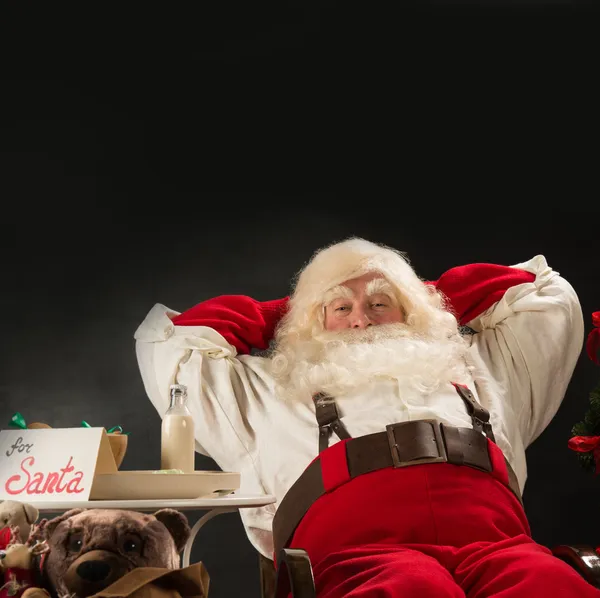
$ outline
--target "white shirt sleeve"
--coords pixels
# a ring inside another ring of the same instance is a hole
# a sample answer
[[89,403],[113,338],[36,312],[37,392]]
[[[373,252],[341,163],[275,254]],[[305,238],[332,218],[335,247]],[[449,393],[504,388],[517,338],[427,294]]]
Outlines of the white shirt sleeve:
[[[162,419],[168,407],[170,384],[186,384],[188,395],[188,406],[193,416],[197,451],[214,459],[224,471],[241,471],[255,478],[254,463],[256,447],[252,430],[244,416],[249,401],[256,401],[251,375],[236,357],[236,349],[212,328],[201,326],[176,326],[170,319],[179,313],[156,303],[134,334],[138,364],[147,395]],[[257,488],[253,491],[263,492]]]
[[564,397],[583,345],[584,325],[580,302],[572,286],[555,271],[550,268],[541,254],[528,261],[512,266],[536,274],[535,282],[517,285],[507,290],[502,299],[468,324],[476,333],[472,341],[496,383],[500,385],[503,395],[512,408],[520,424],[520,431],[525,447],[531,444],[547,426],[556,413]]

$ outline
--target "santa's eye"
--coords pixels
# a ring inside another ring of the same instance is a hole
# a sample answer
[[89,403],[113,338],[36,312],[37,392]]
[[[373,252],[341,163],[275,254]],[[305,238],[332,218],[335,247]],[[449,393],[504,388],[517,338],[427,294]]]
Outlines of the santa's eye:
[[143,545],[142,540],[138,535],[134,534],[128,534],[121,540],[121,547],[123,552],[130,553],[136,553],[141,554]]
[[74,553],[79,552],[83,545],[83,538],[82,534],[78,532],[79,533],[74,533],[70,535],[67,544],[67,548],[69,552]]

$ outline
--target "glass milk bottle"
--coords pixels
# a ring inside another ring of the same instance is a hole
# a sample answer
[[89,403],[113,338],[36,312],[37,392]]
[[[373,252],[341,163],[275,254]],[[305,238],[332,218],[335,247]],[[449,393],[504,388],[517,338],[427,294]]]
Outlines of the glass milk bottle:
[[187,473],[194,472],[195,443],[193,418],[187,406],[187,386],[175,384],[170,386],[170,405],[162,420],[161,437],[161,469],[177,469]]

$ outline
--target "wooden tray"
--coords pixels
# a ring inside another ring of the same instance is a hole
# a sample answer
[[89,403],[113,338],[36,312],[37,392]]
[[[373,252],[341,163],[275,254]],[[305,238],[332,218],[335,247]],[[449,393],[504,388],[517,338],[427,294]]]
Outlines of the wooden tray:
[[115,473],[99,474],[95,476],[90,494],[90,500],[128,500],[151,499],[191,499],[225,495],[239,489],[240,483],[240,474],[232,472],[208,471],[197,471],[193,473],[175,474],[163,474],[150,471],[120,471]]

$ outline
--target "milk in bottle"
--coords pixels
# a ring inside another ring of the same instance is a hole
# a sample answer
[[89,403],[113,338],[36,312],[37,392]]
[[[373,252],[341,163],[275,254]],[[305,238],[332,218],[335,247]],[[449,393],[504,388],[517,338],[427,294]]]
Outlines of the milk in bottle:
[[194,471],[195,444],[193,418],[187,406],[187,388],[183,385],[175,384],[170,386],[170,405],[162,420],[161,437],[161,469],[176,469],[181,470],[185,473],[190,473]]

